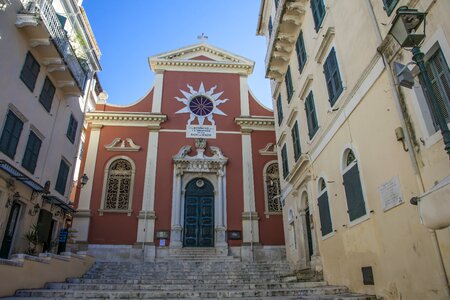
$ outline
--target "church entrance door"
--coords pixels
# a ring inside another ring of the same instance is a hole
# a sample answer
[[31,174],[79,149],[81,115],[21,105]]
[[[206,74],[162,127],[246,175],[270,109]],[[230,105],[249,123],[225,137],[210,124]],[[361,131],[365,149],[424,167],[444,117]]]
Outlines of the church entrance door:
[[185,193],[184,226],[184,233],[183,246],[188,247],[214,247],[214,189],[212,184],[207,180],[203,178],[197,178],[192,180],[187,184]]

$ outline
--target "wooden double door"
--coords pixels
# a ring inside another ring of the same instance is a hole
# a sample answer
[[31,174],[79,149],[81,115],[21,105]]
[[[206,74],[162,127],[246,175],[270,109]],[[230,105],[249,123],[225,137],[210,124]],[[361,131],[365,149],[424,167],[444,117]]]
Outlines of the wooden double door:
[[185,197],[183,246],[188,247],[214,247],[214,189],[212,184],[207,180],[203,178],[198,178],[190,181],[186,188]]

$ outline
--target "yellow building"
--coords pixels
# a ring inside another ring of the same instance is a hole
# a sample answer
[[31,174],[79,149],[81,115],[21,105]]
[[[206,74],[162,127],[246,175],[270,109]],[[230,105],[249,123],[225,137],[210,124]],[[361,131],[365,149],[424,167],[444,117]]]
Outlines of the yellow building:
[[[348,1],[326,0],[261,0],[257,32],[267,38],[266,74],[271,80],[272,94],[276,120],[276,136],[282,176],[281,185],[287,258],[297,270],[310,268],[323,273],[328,283],[346,285],[355,291],[374,294],[385,299],[449,299],[450,245],[449,213],[450,207],[450,166],[443,140],[418,77],[418,66],[409,63],[413,58],[410,49],[402,49],[389,32],[399,7],[406,6],[427,13],[425,39],[421,47],[441,112],[449,123],[450,101],[449,45],[450,35],[450,1],[408,0],[370,0]],[[398,71],[407,71],[414,76],[412,90],[399,86],[397,76]],[[394,67],[395,62],[408,66],[402,70]],[[411,205],[410,198],[418,202],[418,206]]]

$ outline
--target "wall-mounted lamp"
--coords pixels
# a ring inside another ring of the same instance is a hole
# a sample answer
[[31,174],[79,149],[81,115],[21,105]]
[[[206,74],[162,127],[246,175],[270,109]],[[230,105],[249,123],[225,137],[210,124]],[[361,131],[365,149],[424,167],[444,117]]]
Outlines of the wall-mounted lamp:
[[62,210],[60,210],[56,211],[57,212],[53,215],[56,217],[62,216],[63,214]]
[[85,184],[87,184],[88,180],[89,180],[88,176],[84,173],[80,178],[79,181],[82,188]]
[[11,198],[8,198],[5,204],[5,208],[8,208],[12,206],[12,202]]
[[31,209],[29,210],[29,214],[32,216],[34,216],[39,212],[40,208],[41,208],[39,204],[38,203],[34,205],[33,209]]
[[10,198],[7,199],[5,206],[5,208],[7,208],[11,207],[14,201],[16,201],[20,200],[20,196],[21,197],[19,192],[15,192],[12,197],[12,199]]

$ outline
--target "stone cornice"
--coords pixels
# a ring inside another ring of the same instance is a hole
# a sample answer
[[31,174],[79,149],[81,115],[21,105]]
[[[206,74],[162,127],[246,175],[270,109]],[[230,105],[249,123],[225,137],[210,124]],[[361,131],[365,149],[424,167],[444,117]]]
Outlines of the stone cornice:
[[195,60],[187,60],[183,59],[179,60],[174,59],[170,60],[164,59],[152,59],[150,62],[153,70],[156,72],[158,71],[173,70],[181,70],[186,71],[187,69],[194,70],[209,69],[207,70],[212,71],[217,70],[217,72],[221,71],[237,73],[245,75],[250,75],[253,70],[253,65],[248,64],[244,63],[239,63],[223,61]]
[[107,126],[127,126],[138,127],[159,128],[160,124],[167,120],[167,116],[162,114],[142,113],[120,112],[92,112],[86,114],[86,120],[92,127],[96,127],[100,125]]
[[270,131],[275,131],[275,122],[273,117],[239,117],[235,118],[235,123],[241,127],[241,130],[249,130]]

